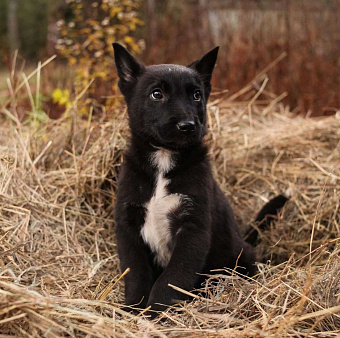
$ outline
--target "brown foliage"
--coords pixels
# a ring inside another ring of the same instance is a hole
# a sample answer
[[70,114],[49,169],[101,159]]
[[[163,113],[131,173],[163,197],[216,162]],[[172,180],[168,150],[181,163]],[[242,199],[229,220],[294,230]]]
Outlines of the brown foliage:
[[156,8],[156,13],[162,12],[162,15],[154,15],[157,23],[150,26],[145,36],[154,35],[152,39],[147,39],[147,50],[146,59],[147,63],[176,62],[187,64],[195,54],[197,59],[201,54],[216,45],[221,46],[213,83],[221,89],[229,89],[231,93],[235,93],[252,80],[254,76],[284,52],[287,56],[268,73],[270,80],[269,90],[279,95],[285,92],[289,92],[284,102],[290,105],[294,110],[304,114],[311,110],[315,116],[333,114],[340,108],[340,52],[338,19],[340,15],[340,7],[337,0],[323,1],[314,0],[306,1],[267,1],[263,0],[255,1],[218,1],[184,1],[178,2],[169,0],[162,7]]

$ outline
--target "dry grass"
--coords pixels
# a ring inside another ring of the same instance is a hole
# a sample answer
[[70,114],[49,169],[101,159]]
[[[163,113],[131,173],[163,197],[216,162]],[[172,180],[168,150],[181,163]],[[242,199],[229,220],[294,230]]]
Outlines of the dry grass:
[[36,127],[26,126],[16,120],[14,98],[3,112],[0,141],[0,333],[5,336],[36,337],[84,336],[91,337],[134,336],[229,336],[335,336],[340,333],[340,195],[339,116],[316,119],[296,117],[273,99],[261,104],[255,100],[245,102],[228,101],[213,95],[209,108],[209,143],[216,176],[231,202],[241,225],[248,224],[267,199],[279,192],[289,190],[291,198],[280,218],[272,228],[261,235],[262,241],[257,251],[265,263],[259,264],[259,276],[253,280],[242,279],[236,275],[211,277],[206,286],[210,295],[209,299],[197,298],[193,301],[176,306],[152,322],[120,310],[123,303],[123,287],[118,266],[112,212],[115,199],[116,177],[128,136],[126,111],[122,108],[113,109],[105,120],[95,116],[90,122],[78,117],[76,103],[61,120],[43,122]]

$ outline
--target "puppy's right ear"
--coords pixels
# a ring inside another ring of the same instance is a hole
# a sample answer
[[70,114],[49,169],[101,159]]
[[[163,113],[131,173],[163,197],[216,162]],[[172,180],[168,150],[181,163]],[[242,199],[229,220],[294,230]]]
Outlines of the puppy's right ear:
[[134,83],[138,76],[140,76],[144,71],[144,66],[137,61],[121,44],[117,43],[113,43],[115,62],[117,70],[118,75],[120,79],[121,84],[125,84]]

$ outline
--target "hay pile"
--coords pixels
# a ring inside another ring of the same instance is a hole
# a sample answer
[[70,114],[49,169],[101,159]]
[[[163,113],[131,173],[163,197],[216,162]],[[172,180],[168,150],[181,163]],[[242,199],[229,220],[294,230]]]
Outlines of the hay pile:
[[60,120],[43,123],[34,128],[25,126],[19,122],[11,111],[7,110],[2,122],[0,137],[0,333],[4,335],[57,337],[64,336],[110,337],[115,336],[268,336],[333,336],[340,333],[340,158],[339,154],[340,118],[335,116],[319,119],[312,119],[293,116],[285,107],[273,101],[260,105],[253,101],[238,102],[212,98],[209,108],[209,134],[207,138],[216,176],[231,202],[241,226],[249,223],[266,200],[280,192],[289,191],[291,199],[273,228],[261,234],[259,274],[257,280],[245,280],[236,275],[212,277],[204,288],[209,290],[210,299],[197,298],[192,302],[176,306],[152,322],[120,310],[123,300],[123,283],[120,276],[115,240],[112,207],[115,201],[116,177],[128,134],[125,109],[116,109],[106,120],[95,117],[90,122],[79,118],[74,110]]

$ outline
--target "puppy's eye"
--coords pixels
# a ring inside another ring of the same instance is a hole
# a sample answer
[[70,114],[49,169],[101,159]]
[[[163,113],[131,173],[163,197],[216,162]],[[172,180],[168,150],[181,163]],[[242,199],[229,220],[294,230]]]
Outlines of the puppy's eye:
[[197,89],[194,93],[193,98],[195,101],[200,101],[201,99],[201,92],[198,90]]
[[150,96],[153,100],[161,100],[163,97],[162,91],[160,89],[157,89],[153,90],[153,91]]

